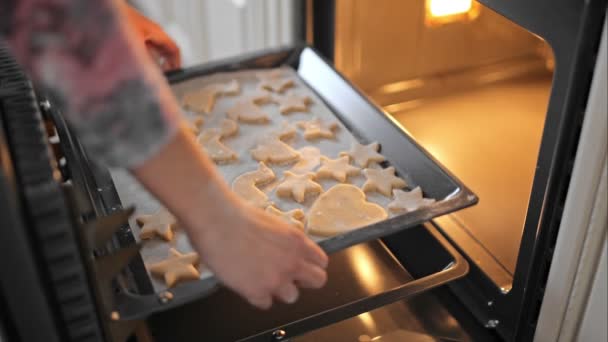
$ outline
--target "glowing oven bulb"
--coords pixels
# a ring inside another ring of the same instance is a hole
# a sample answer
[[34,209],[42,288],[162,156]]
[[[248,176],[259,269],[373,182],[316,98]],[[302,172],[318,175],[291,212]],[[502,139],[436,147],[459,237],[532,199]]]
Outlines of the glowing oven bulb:
[[480,7],[476,1],[472,0],[426,0],[425,13],[426,11],[425,20],[427,26],[433,26],[456,22],[465,22],[473,20],[479,15]]

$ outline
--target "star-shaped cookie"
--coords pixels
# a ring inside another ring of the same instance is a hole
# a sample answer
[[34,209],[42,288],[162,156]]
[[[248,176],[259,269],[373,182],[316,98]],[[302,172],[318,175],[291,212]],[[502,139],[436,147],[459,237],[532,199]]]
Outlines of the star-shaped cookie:
[[136,218],[136,222],[141,228],[139,236],[142,240],[151,239],[158,236],[166,241],[171,241],[174,236],[173,230],[177,224],[175,217],[166,210],[162,209],[151,215],[141,215]]
[[300,121],[295,124],[300,128],[305,130],[303,134],[306,140],[313,140],[325,138],[326,139],[335,139],[335,132],[339,127],[336,122],[329,122],[331,123],[324,122],[319,118],[315,118],[309,121]]
[[168,288],[169,287],[173,287],[181,282],[192,280],[198,280],[200,277],[200,273],[196,267],[199,263],[199,258],[198,254],[193,252],[191,253],[183,254],[172,248],[170,248],[168,258],[160,262],[150,265],[148,269],[153,276],[163,278]]
[[287,94],[287,95],[275,97],[275,102],[278,103],[280,113],[284,115],[296,112],[308,112],[308,108],[312,103],[312,99],[308,96],[302,96],[294,94]]
[[313,180],[315,176],[314,173],[296,174],[285,170],[284,175],[284,180],[277,186],[276,191],[277,196],[282,197],[292,197],[299,203],[304,202],[306,194],[317,194],[323,191],[322,186],[314,181]]
[[227,116],[232,119],[246,123],[253,124],[263,124],[268,123],[270,119],[269,115],[265,112],[257,105],[250,99],[246,99],[239,101],[226,111]]
[[407,186],[406,181],[396,176],[395,175],[395,167],[389,167],[385,169],[365,169],[362,171],[367,179],[361,189],[365,192],[376,191],[390,198],[393,188],[402,188]]
[[349,156],[354,162],[356,164],[362,167],[367,167],[373,162],[381,162],[385,160],[385,157],[378,153],[379,145],[376,141],[368,145],[362,145],[357,142],[353,142],[349,151],[343,152],[340,153],[340,156]]
[[285,212],[280,210],[273,206],[269,206],[266,208],[266,212],[269,213],[286,221],[300,230],[304,230],[304,226],[305,214],[302,209],[295,209]]
[[360,174],[360,168],[355,166],[351,165],[348,156],[343,156],[336,159],[331,159],[321,156],[321,167],[317,170],[316,175],[317,178],[332,178],[342,183],[346,181],[348,176],[352,176]]
[[297,163],[293,165],[289,171],[293,173],[299,173],[297,174],[307,173],[314,170],[320,163],[321,154],[320,150],[316,147],[312,146],[306,146],[296,150],[300,154],[300,158]]
[[406,191],[395,189],[393,191],[394,199],[395,200],[388,204],[388,209],[393,212],[398,213],[405,213],[413,211],[430,205],[435,203],[435,199],[425,198],[424,199],[422,191],[420,187],[417,187],[410,191]]

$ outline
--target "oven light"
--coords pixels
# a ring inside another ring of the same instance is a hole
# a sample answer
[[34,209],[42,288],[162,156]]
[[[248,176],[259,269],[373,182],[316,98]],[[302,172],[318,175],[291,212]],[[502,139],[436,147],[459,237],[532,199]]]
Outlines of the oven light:
[[428,0],[428,9],[433,17],[442,17],[466,13],[472,9],[472,0]]
[[472,0],[426,0],[426,13],[425,17],[427,25],[431,26],[444,24],[454,22],[461,22],[475,19],[478,15],[480,6],[476,1]]

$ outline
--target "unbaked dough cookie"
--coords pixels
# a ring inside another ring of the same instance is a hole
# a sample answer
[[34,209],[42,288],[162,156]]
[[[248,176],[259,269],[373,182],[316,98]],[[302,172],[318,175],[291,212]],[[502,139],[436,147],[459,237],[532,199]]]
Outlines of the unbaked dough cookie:
[[295,164],[293,166],[289,171],[293,173],[300,174],[307,173],[314,170],[320,163],[321,158],[321,154],[320,150],[316,147],[312,146],[306,146],[297,150],[298,153],[300,153],[300,157],[299,161]]
[[287,94],[287,95],[275,97],[275,102],[278,103],[280,113],[284,115],[296,112],[309,112],[308,108],[312,103],[312,99],[308,96],[304,96],[293,94]]
[[224,163],[234,161],[238,159],[238,154],[233,150],[227,146],[223,144],[220,140],[223,136],[222,130],[215,128],[205,129],[198,137],[197,140],[199,144],[203,147],[211,159],[218,163]]
[[223,119],[221,123],[220,124],[220,134],[222,138],[226,138],[234,135],[238,132],[239,128],[238,123],[235,121],[231,119]]
[[273,206],[266,207],[266,212],[267,212],[286,221],[300,230],[304,230],[305,212],[301,209],[295,209],[285,212],[280,210]]
[[299,160],[300,154],[288,145],[275,136],[270,137],[261,141],[255,148],[250,151],[252,156],[255,160],[275,164],[285,164]]
[[182,99],[182,103],[185,109],[207,114],[212,111],[216,101],[219,96],[236,95],[240,92],[240,85],[236,80],[232,80],[226,83],[221,83],[211,84],[195,91],[189,92],[184,95]]
[[263,124],[268,123],[270,119],[269,115],[265,112],[257,105],[250,99],[248,98],[243,100],[238,101],[235,105],[227,110],[227,114],[229,118],[243,122],[251,124]]
[[300,121],[296,123],[299,128],[304,129],[303,135],[306,140],[314,140],[323,138],[328,139],[335,139],[335,132],[339,127],[337,123],[335,122],[328,123],[324,122],[319,118],[315,118],[309,121]]
[[236,178],[232,185],[232,190],[245,200],[254,206],[260,208],[265,208],[273,204],[269,200],[267,195],[257,187],[257,186],[272,182],[275,178],[275,173],[262,162],[260,162],[257,170],[244,173]]
[[381,206],[367,201],[364,193],[358,187],[348,184],[338,184],[331,188],[320,196],[313,204],[308,213],[308,231],[310,234],[329,237],[369,225],[387,218],[387,213]]
[[193,253],[182,254],[173,248],[170,248],[168,258],[160,262],[150,265],[148,268],[151,274],[156,277],[163,278],[168,288],[169,287],[173,287],[181,282],[193,280],[197,280],[200,278],[200,274],[196,267],[199,263],[199,257],[197,253],[191,252]]
[[316,175],[317,178],[332,178],[342,183],[346,181],[348,176],[354,176],[360,173],[360,168],[355,166],[351,165],[348,156],[343,156],[336,159],[330,159],[323,156],[321,158],[321,167],[317,170]]
[[258,73],[257,76],[260,81],[260,87],[277,93],[282,93],[286,90],[294,86],[295,84],[293,80],[287,77],[284,77],[284,73],[280,70],[275,70],[270,72]]
[[403,188],[407,186],[406,181],[396,176],[395,175],[395,167],[389,167],[385,169],[365,169],[362,171],[367,179],[361,189],[365,192],[377,191],[387,197],[391,197],[391,191],[395,188]]
[[299,203],[303,203],[307,194],[316,194],[321,193],[323,189],[320,184],[317,183],[313,180],[315,176],[314,173],[296,174],[285,170],[284,175],[284,180],[277,186],[276,191],[277,196],[282,197],[292,197]]
[[218,90],[214,87],[207,86],[203,88],[196,91],[186,93],[182,98],[182,104],[185,109],[200,113],[204,113],[207,114],[211,112],[215,104],[218,94]]
[[185,124],[190,131],[196,136],[201,133],[200,132],[200,128],[204,125],[204,120],[202,116],[197,116],[194,120],[190,121],[186,119]]
[[285,121],[281,124],[281,128],[277,131],[272,134],[282,141],[283,141],[291,139],[295,137],[297,133],[297,130],[295,126],[286,121]]
[[177,224],[175,217],[171,213],[164,209],[162,209],[151,215],[141,215],[136,218],[136,222],[141,228],[139,236],[141,240],[151,239],[158,236],[166,241],[171,241],[174,236],[173,229],[175,229]]
[[406,191],[395,189],[393,191],[394,199],[395,200],[388,204],[388,208],[391,212],[398,213],[405,213],[409,212],[414,211],[421,208],[426,207],[436,202],[435,199],[428,198],[424,198],[422,191],[420,187],[417,187],[410,191]]
[[276,102],[271,92],[263,88],[260,87],[258,88],[248,95],[248,99],[249,99],[254,103],[257,105],[265,105],[269,104],[276,103]]
[[353,142],[349,151],[340,153],[340,156],[348,156],[357,164],[362,167],[367,167],[373,162],[381,162],[385,160],[385,157],[377,152],[379,149],[379,145],[376,141],[368,145],[362,145],[357,142]]

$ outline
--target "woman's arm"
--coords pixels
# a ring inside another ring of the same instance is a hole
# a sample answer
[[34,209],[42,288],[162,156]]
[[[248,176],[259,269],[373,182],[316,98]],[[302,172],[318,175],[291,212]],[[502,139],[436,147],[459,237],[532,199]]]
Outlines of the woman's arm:
[[154,66],[128,24],[118,4],[110,0],[3,0],[0,4],[0,34],[6,37],[15,55],[34,79],[52,95],[55,104],[72,124],[90,155],[109,165],[129,168],[135,175],[183,224],[202,259],[225,284],[259,307],[270,306],[273,295],[289,303],[296,299],[298,293],[295,284],[317,288],[324,283],[327,256],[300,232],[281,221],[246,205],[229,191],[210,161],[185,128],[180,125],[180,109],[159,70]]

